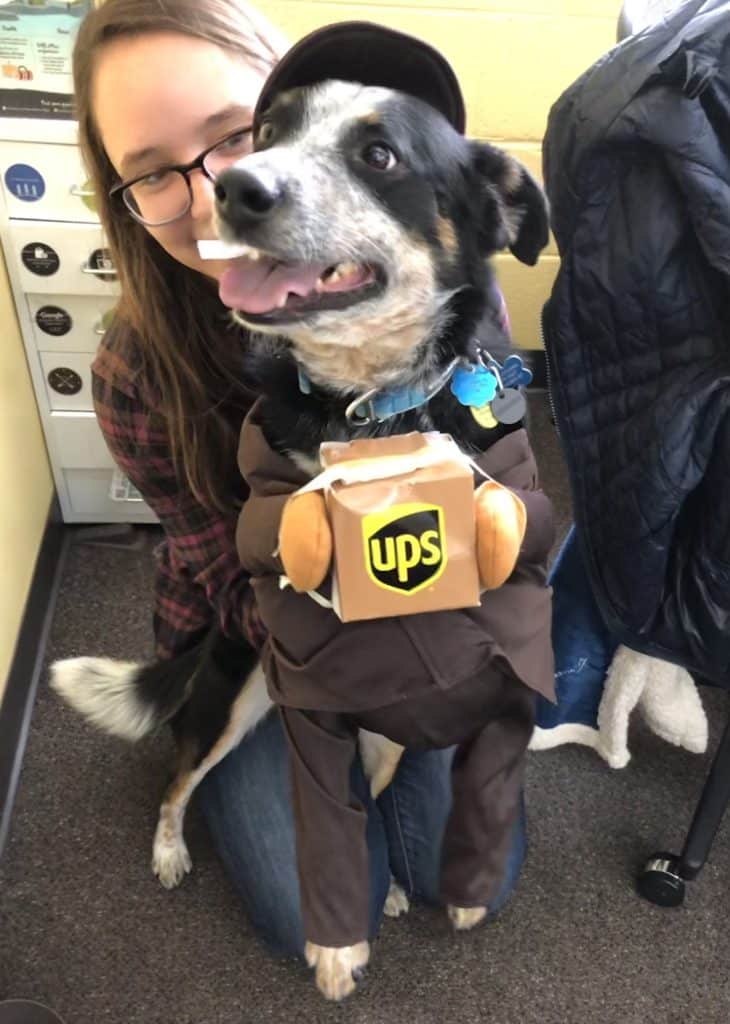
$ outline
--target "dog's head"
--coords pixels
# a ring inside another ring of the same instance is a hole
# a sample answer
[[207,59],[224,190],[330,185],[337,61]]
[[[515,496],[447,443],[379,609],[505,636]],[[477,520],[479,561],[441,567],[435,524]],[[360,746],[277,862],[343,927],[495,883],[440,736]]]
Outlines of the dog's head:
[[289,339],[295,355],[315,380],[337,387],[383,385],[426,358],[424,341],[440,337],[453,320],[460,296],[468,292],[478,317],[490,282],[485,259],[507,247],[522,261],[533,265],[548,239],[547,209],[543,193],[521,164],[496,147],[465,139],[434,106],[406,93],[337,79],[278,93],[258,125],[254,153],[220,176],[216,184],[219,235],[227,241],[247,244],[252,250],[227,271],[221,283],[221,296],[247,327]]

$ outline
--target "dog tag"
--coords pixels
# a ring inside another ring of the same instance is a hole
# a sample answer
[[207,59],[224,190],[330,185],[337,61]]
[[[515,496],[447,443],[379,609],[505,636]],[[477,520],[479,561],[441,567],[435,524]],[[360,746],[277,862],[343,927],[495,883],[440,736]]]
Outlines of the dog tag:
[[489,430],[494,428],[499,424],[492,412],[490,404],[488,403],[483,406],[478,408],[472,408],[471,412],[474,419],[483,429]]
[[461,366],[454,372],[450,386],[451,391],[462,405],[474,408],[480,408],[494,399],[497,389],[497,380],[495,374],[490,370],[480,365],[472,365],[468,367]]
[[502,393],[494,398],[491,403],[491,410],[493,415],[498,422],[507,425],[518,423],[525,415],[527,407],[524,395],[519,391],[512,388],[505,388]]
[[532,382],[533,376],[532,372],[525,365],[521,357],[514,353],[509,355],[500,369],[503,385],[506,388],[525,388]]

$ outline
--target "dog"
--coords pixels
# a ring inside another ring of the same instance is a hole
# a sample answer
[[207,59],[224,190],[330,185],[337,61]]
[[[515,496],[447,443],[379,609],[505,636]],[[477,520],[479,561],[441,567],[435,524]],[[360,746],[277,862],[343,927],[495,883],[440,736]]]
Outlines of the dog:
[[[251,338],[247,367],[267,401],[260,425],[269,445],[309,477],[318,474],[321,442],[417,431],[449,433],[465,452],[477,456],[523,425],[523,420],[485,425],[449,391],[448,368],[459,360],[474,365],[484,354],[501,366],[510,350],[489,257],[507,247],[522,262],[533,265],[548,239],[548,208],[540,187],[521,164],[499,148],[462,137],[438,111],[416,97],[390,89],[334,79],[277,95],[258,125],[254,152],[216,179],[218,237],[246,248],[221,281],[221,296]],[[184,810],[199,781],[272,709],[260,660],[248,643],[213,632],[202,645],[171,662],[142,665],[97,658],[74,658],[52,665],[52,686],[67,701],[105,731],[134,741],[169,721],[176,738],[178,757],[174,778],[164,795],[154,841],[153,870],[165,887],[177,885],[192,867],[182,832]],[[349,994],[370,953],[365,940],[337,946],[308,941],[306,955],[324,995],[335,1000]],[[403,745],[364,724],[359,731],[360,752],[375,796],[392,779]],[[423,402],[383,418],[372,415],[372,395],[422,393]],[[448,910],[456,928],[470,928],[485,916],[486,907],[453,906]],[[394,914],[408,907],[405,893],[393,884],[386,909]]]

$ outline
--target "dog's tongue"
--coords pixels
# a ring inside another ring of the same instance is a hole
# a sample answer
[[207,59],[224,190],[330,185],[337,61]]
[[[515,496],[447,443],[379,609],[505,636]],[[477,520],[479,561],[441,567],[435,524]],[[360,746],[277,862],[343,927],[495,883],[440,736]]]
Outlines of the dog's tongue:
[[327,268],[327,264],[276,264],[265,259],[253,260],[244,258],[236,261],[234,265],[225,270],[219,282],[219,292],[221,300],[227,307],[254,314],[266,313],[283,307],[290,292],[304,297],[314,290],[318,280]]
[[252,259],[244,257],[238,260],[224,272],[220,279],[219,290],[221,301],[230,308],[253,314],[269,313],[283,307],[291,295],[305,298],[312,293],[329,293],[350,291],[360,288],[374,281],[374,272],[369,266],[347,261],[334,265],[323,263],[278,263],[264,258]]

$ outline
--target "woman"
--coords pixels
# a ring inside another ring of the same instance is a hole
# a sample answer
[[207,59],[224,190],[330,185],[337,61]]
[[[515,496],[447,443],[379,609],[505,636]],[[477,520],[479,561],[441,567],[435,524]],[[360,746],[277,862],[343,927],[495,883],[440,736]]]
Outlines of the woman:
[[[113,458],[158,515],[166,538],[158,550],[154,627],[158,655],[171,657],[198,642],[214,621],[230,636],[242,632],[257,646],[264,642],[247,578],[238,564],[234,541],[237,512],[246,495],[236,468],[235,453],[241,422],[256,395],[240,383],[239,355],[247,340],[218,298],[217,282],[226,264],[199,260],[196,241],[213,237],[213,177],[249,150],[251,115],[264,78],[285,48],[274,30],[242,0],[109,0],[82,23],[74,51],[74,75],[81,148],[98,198],[98,209],[119,275],[123,295],[112,328],[106,333],[92,370],[97,415]],[[275,951],[300,955],[303,946],[286,746],[278,718],[273,715],[210,773],[198,791],[201,807],[217,848],[257,930]],[[377,931],[392,874],[411,896],[436,902],[441,838],[449,811],[451,750],[425,753],[406,752],[392,786],[373,804],[359,762],[353,766],[355,788],[367,809],[371,872],[371,935]],[[506,877],[492,911],[498,910],[514,886],[525,854],[524,819],[518,821]]]

